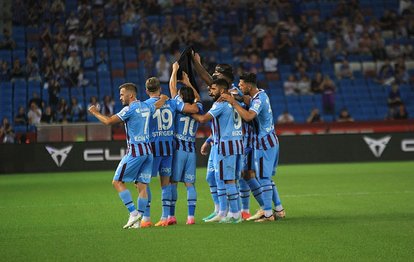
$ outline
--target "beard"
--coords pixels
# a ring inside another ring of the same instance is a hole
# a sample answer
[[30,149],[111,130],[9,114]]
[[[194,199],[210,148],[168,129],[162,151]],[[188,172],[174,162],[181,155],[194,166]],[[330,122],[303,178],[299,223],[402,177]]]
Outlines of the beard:
[[210,96],[213,100],[215,102],[220,98],[221,94],[213,95],[212,93]]

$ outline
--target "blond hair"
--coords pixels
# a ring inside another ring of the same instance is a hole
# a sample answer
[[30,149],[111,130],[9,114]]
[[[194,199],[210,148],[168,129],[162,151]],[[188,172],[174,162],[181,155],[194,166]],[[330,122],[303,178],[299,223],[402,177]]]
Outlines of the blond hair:
[[149,92],[156,92],[160,90],[160,81],[155,77],[151,77],[147,79],[145,84],[146,88]]

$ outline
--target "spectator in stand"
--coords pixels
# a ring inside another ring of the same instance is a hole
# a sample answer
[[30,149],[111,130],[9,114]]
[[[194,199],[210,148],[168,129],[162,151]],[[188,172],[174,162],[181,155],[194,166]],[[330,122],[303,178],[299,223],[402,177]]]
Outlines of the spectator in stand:
[[26,114],[25,108],[23,106],[19,106],[18,111],[18,112],[15,116],[14,121],[14,125],[19,125],[24,126],[28,124],[28,118]]
[[59,100],[59,96],[61,87],[58,81],[54,79],[53,79],[48,82],[47,86],[49,97],[49,105],[52,106],[53,109],[55,109],[57,105]]
[[294,123],[294,121],[295,121],[293,116],[286,110],[280,115],[279,116],[277,120],[277,124],[281,124]]
[[302,52],[298,52],[296,56],[296,58],[294,64],[296,70],[299,70],[300,68],[304,68],[305,72],[308,66],[307,60],[306,62]]
[[101,108],[101,112],[103,115],[110,116],[114,114],[114,109],[115,103],[112,97],[108,95],[105,95],[103,99],[102,105]]
[[156,66],[157,76],[160,82],[163,83],[167,83],[169,82],[170,74],[170,69],[171,65],[170,64],[167,60],[165,55],[163,54],[161,54],[158,61],[156,62]]
[[383,17],[381,17],[379,22],[380,24],[381,30],[393,30],[396,24],[396,19],[397,21],[396,14],[396,13],[390,11],[386,9],[385,8]]
[[15,135],[12,127],[7,117],[4,117],[2,120],[2,124],[0,128],[0,141],[3,143],[14,143],[15,141]]
[[11,73],[9,68],[8,65],[7,61],[0,61],[1,66],[0,73],[0,82],[6,82],[10,81],[11,77]]
[[44,111],[41,118],[41,123],[51,124],[55,122],[55,117],[51,107],[49,106],[47,106]]
[[346,108],[343,108],[340,113],[337,119],[337,122],[354,122],[354,120],[351,116]]
[[402,57],[401,57],[397,59],[395,64],[394,65],[395,71],[394,75],[395,81],[395,83],[400,84],[405,84],[409,83],[410,79],[410,77],[406,69],[405,63],[405,59]]
[[69,44],[67,50],[67,51],[70,55],[72,52],[78,52],[80,50],[77,40],[77,36],[75,34],[71,34],[69,37]]
[[348,54],[344,47],[342,40],[340,37],[337,37],[333,42],[331,47],[327,46],[329,47],[325,50],[326,57],[327,56],[330,58],[331,62],[343,61],[347,56]]
[[[99,112],[101,109],[101,107],[96,96],[91,96],[90,101],[87,107],[88,108],[92,107],[90,106],[95,106]],[[90,114],[89,111],[88,114]]]
[[44,105],[44,101],[42,100],[37,92],[33,92],[32,95],[31,99],[29,101],[28,105],[29,105],[33,102],[35,102],[40,109],[43,109]]
[[401,96],[400,93],[398,84],[394,83],[393,85],[392,83],[391,89],[388,96],[388,107],[391,108],[395,108],[401,104],[402,102]]
[[277,73],[278,69],[277,67],[278,63],[278,59],[275,56],[274,52],[269,52],[265,59],[264,60],[264,72],[269,73]]
[[311,82],[311,92],[314,94],[321,94],[323,91],[322,87],[323,79],[324,79],[322,74],[321,72],[317,72]]
[[366,32],[362,34],[362,36],[359,41],[359,48],[360,54],[367,55],[371,54],[371,50],[373,42],[370,37],[368,32]]
[[359,43],[358,38],[355,34],[354,30],[353,29],[349,29],[348,34],[347,32],[344,36],[344,40],[347,52],[352,54],[354,53],[358,53],[359,51]]
[[276,37],[276,33],[274,29],[272,27],[268,27],[267,31],[263,38],[262,45],[262,50],[265,52],[271,52],[276,49],[275,41]]
[[404,103],[401,102],[398,106],[398,107],[394,109],[393,119],[400,120],[408,119],[408,113],[404,104]]
[[290,64],[291,62],[289,51],[292,46],[293,48],[293,44],[286,33],[282,33],[281,36],[279,44],[277,47],[278,53],[277,51],[281,63],[284,64]]
[[261,46],[262,44],[263,38],[266,34],[267,32],[267,28],[266,21],[265,17],[261,17],[259,20],[259,23],[256,24],[252,30],[251,33],[257,37],[258,45]]
[[392,60],[396,59],[405,55],[406,51],[404,46],[400,45],[400,43],[396,41],[393,44],[386,47],[386,51],[388,58],[392,59]]
[[30,108],[29,111],[27,115],[28,117],[28,121],[29,125],[35,125],[40,124],[40,120],[42,115],[42,111],[41,110],[34,101],[30,104]]
[[60,16],[64,14],[65,10],[65,5],[63,1],[61,0],[54,0],[51,5],[50,10],[53,15],[55,18],[56,19]]
[[14,40],[12,39],[10,30],[6,27],[4,27],[3,30],[3,37],[1,41],[0,39],[0,49],[7,49],[11,50],[16,48],[16,44]]
[[76,86],[76,85],[78,82],[78,76],[81,65],[80,58],[77,53],[78,52],[73,51],[71,53],[70,51],[70,56],[67,61],[67,68],[69,75],[70,82],[69,80],[69,82],[70,86]]
[[373,80],[381,84],[384,84],[388,82],[392,82],[393,81],[394,71],[389,59],[386,59],[378,72],[377,78],[376,78]]
[[109,66],[106,54],[104,50],[100,50],[99,53],[99,58],[98,56],[97,61],[98,71],[107,71],[109,70]]
[[76,16],[74,11],[72,11],[66,21],[66,27],[69,33],[70,32],[74,32],[78,30],[79,28],[79,20]]
[[301,74],[299,77],[297,87],[298,87],[298,91],[300,95],[306,95],[311,94],[311,90],[310,85],[311,85],[311,81],[308,76],[307,74]]
[[106,35],[111,38],[115,37],[119,37],[121,32],[121,29],[119,23],[117,19],[114,19],[110,21],[106,30],[107,30]]
[[55,117],[56,115],[56,121],[59,122],[66,122],[69,115],[69,106],[68,106],[66,101],[64,98],[60,98],[58,103],[56,107],[56,111]]
[[326,75],[323,82],[322,83],[321,87],[323,91],[322,96],[322,103],[323,109],[326,114],[332,114],[332,116],[335,112],[335,94],[336,88],[335,84],[330,78],[328,75]]
[[39,72],[39,68],[38,64],[33,62],[31,58],[32,57],[28,57],[27,56],[25,69],[27,77],[28,77],[28,81],[41,81],[41,78]]
[[354,79],[353,73],[349,63],[347,59],[343,60],[341,64],[337,73],[337,78],[340,79],[346,78],[350,79]]
[[323,122],[323,118],[321,116],[319,112],[319,109],[317,108],[313,108],[311,112],[307,119],[307,123],[321,123]]
[[13,82],[17,80],[18,79],[24,79],[25,77],[24,71],[23,71],[21,66],[20,61],[19,59],[15,59],[13,65],[13,67],[11,73],[11,81]]
[[58,35],[56,38],[56,42],[53,46],[54,53],[55,51],[57,55],[62,55],[63,57],[66,53],[68,49],[68,46],[63,36]]
[[320,54],[320,52],[316,49],[312,49],[309,51],[309,55],[307,59],[309,63],[309,68],[311,72],[315,72],[320,71],[321,67],[322,60]]
[[72,122],[80,122],[84,121],[84,114],[85,112],[81,104],[79,102],[78,104],[78,99],[76,97],[72,97],[70,106],[69,106],[67,114],[68,114],[68,120]]
[[245,63],[245,71],[248,72],[256,74],[263,72],[262,62],[261,61],[258,54],[256,53],[252,53],[251,55],[250,53],[247,63]]
[[284,91],[285,95],[295,95],[297,93],[298,87],[298,83],[296,79],[295,75],[291,74],[288,78],[284,83]]
[[373,32],[373,35],[370,48],[373,56],[374,60],[385,60],[387,56],[385,48],[385,42],[383,38],[382,37],[380,32],[376,31],[377,32]]

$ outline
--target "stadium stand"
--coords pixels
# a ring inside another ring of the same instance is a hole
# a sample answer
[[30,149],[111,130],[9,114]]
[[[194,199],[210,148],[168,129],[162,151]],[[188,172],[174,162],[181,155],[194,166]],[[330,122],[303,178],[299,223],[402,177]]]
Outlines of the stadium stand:
[[[19,106],[24,105],[28,108],[28,103],[34,91],[41,94],[43,108],[50,104],[55,112],[57,107],[51,100],[51,95],[70,101],[73,95],[84,109],[92,96],[97,96],[100,101],[107,95],[116,98],[118,85],[125,81],[136,82],[140,88],[138,98],[145,99],[143,86],[147,77],[157,74],[155,64],[161,54],[165,54],[171,64],[185,46],[191,45],[200,53],[206,68],[211,71],[216,63],[231,63],[237,74],[243,71],[249,71],[257,74],[260,86],[267,90],[273,107],[275,120],[286,109],[292,114],[296,123],[304,123],[312,108],[319,108],[325,121],[335,121],[341,110],[346,107],[355,121],[373,121],[393,119],[397,109],[388,106],[387,100],[392,84],[398,84],[401,100],[410,118],[414,117],[414,37],[413,6],[402,5],[397,1],[377,0],[321,1],[257,1],[245,6],[243,1],[231,1],[229,7],[220,2],[190,1],[174,1],[161,5],[154,1],[78,1],[51,0],[47,1],[8,1],[4,16],[1,21],[0,42],[1,77],[0,89],[1,117],[13,119]],[[323,98],[327,92],[318,93],[304,92],[318,71],[334,80],[334,112],[323,112]],[[276,53],[277,72],[267,73],[263,72],[263,61],[269,52]],[[297,77],[297,92],[286,96],[282,87],[290,74]],[[33,72],[27,65],[28,58],[32,60],[40,75],[40,81],[29,79]],[[383,65],[386,60],[390,60],[390,68],[384,74]],[[50,89],[54,80],[58,82],[58,88]],[[298,53],[303,54],[303,59],[297,61]],[[20,61],[20,71],[13,66]],[[119,109],[120,105],[117,100],[115,109]],[[340,74],[348,69],[349,74]],[[344,66],[345,59],[349,64]]]

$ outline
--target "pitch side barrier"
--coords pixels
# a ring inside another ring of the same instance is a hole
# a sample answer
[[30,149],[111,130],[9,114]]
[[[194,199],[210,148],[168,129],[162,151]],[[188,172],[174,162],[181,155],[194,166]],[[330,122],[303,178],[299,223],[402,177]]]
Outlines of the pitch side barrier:
[[[378,133],[356,134],[337,134],[280,136],[280,164],[317,163],[342,162],[374,162],[389,161],[414,160],[414,133]],[[0,174],[13,173],[76,171],[115,170],[119,161],[126,151],[125,141],[108,141],[106,142],[73,142],[51,143],[17,144],[0,144]],[[203,156],[198,152],[205,139],[197,139],[198,167],[206,167],[208,156]]]

